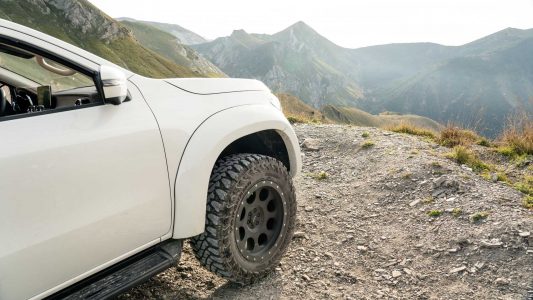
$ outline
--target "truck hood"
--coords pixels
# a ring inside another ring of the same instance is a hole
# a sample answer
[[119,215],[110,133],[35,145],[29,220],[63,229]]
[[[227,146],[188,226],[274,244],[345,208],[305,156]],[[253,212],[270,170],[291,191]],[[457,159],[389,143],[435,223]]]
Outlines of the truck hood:
[[269,88],[261,82],[257,80],[249,79],[218,78],[176,78],[174,79],[165,79],[166,82],[178,88],[191,93],[203,95],[226,93],[249,91],[265,91],[270,92]]

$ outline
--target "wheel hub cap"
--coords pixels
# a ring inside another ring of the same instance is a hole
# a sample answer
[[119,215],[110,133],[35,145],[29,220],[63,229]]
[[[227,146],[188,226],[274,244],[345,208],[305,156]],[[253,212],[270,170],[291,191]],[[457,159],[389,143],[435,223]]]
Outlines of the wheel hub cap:
[[260,207],[255,207],[252,211],[248,213],[248,219],[247,223],[250,229],[254,229],[259,225],[264,222],[264,216],[263,209]]

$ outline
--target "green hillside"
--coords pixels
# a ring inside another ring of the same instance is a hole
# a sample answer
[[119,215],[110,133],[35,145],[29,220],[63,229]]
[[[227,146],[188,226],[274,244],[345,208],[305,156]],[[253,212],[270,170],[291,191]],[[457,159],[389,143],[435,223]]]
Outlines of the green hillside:
[[360,126],[378,127],[383,128],[401,124],[404,123],[413,125],[417,127],[423,128],[435,131],[439,131],[442,127],[440,124],[428,118],[415,115],[388,114],[384,113],[379,115],[373,115],[353,107],[337,107],[330,105],[326,105],[320,110],[326,118],[336,123],[349,124]]
[[139,43],[128,29],[105,14],[86,0],[60,1],[36,1],[26,0],[16,1],[0,0],[0,17],[38,30],[73,44],[142,75],[152,77],[198,77],[198,73],[194,72],[186,66],[177,64],[151,50],[146,48]]
[[173,35],[167,32],[161,30],[149,24],[124,20],[119,23],[131,30],[137,40],[151,50],[180,66],[184,66],[191,70],[199,76],[218,77],[225,77],[225,74],[214,65],[199,55],[191,48],[180,43],[180,41]]

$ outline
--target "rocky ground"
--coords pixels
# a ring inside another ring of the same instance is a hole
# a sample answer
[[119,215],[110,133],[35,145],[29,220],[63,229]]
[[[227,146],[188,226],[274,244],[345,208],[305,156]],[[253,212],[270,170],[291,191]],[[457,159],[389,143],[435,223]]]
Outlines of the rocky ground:
[[213,275],[200,266],[187,246],[179,266],[157,276],[141,286],[121,295],[120,299],[328,299],[525,299],[533,281],[533,212],[520,206],[523,195],[504,183],[487,181],[464,166],[460,166],[444,157],[449,150],[417,137],[383,131],[378,129],[332,125],[297,125],[296,130],[301,141],[305,141],[303,173],[295,180],[298,199],[298,223],[294,239],[287,254],[274,274],[253,286],[239,287]]

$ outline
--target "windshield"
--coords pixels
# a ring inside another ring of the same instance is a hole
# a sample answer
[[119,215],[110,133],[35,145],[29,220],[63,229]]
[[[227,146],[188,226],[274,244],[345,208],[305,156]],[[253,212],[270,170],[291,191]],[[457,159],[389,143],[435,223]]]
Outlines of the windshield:
[[58,63],[29,53],[22,50],[18,53],[16,48],[9,46],[8,51],[0,51],[0,67],[24,77],[36,83],[34,87],[41,86],[51,86],[53,92],[57,92],[81,87],[92,86],[94,85],[92,78],[78,72]]

